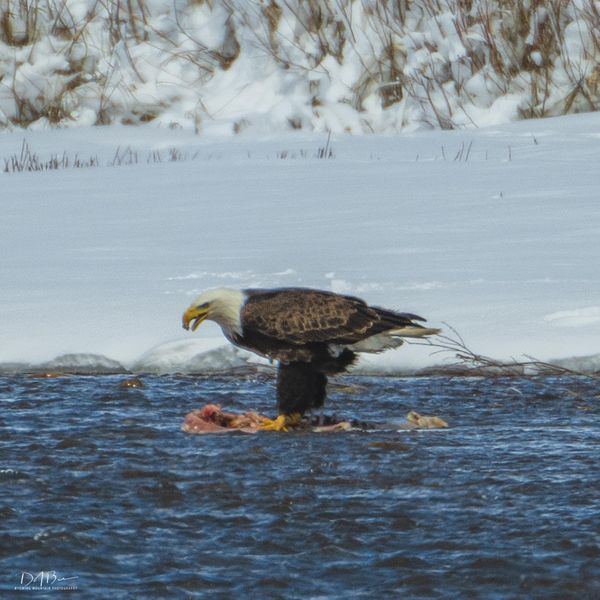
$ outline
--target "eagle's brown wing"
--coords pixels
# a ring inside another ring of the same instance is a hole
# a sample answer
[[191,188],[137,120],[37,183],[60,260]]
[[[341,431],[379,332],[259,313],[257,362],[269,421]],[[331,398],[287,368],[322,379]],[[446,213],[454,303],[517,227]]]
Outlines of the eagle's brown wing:
[[358,341],[375,332],[374,328],[382,321],[377,311],[367,306],[365,302],[357,298],[322,291],[299,288],[282,288],[273,290],[246,290],[248,298],[241,312],[242,325],[245,331],[251,331],[286,342],[300,345],[310,343],[331,343],[348,344]]

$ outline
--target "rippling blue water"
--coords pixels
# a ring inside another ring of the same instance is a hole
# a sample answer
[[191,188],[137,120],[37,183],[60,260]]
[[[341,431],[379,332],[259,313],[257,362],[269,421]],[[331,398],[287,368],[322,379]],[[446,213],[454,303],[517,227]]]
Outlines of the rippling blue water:
[[[18,590],[23,573],[53,572],[88,598],[600,598],[600,390],[588,381],[572,379],[521,380],[509,379],[398,379],[348,378],[365,388],[356,393],[332,393],[327,411],[366,420],[402,422],[408,410],[441,416],[452,425],[448,430],[397,432],[393,426],[384,431],[337,433],[275,433],[192,436],[179,431],[185,413],[208,402],[220,402],[227,409],[274,413],[272,382],[253,380],[144,377],[144,389],[121,389],[121,377],[69,377],[45,380],[24,377],[0,377],[0,598],[24,598],[29,592]],[[35,591],[35,598],[56,597],[57,591]]]

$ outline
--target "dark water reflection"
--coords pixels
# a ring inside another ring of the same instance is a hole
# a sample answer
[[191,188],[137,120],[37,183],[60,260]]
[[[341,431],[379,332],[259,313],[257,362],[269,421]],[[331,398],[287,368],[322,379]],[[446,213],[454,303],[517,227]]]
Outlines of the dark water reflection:
[[[143,389],[120,389],[121,377],[74,377],[46,380],[23,377],[0,377],[0,598],[23,598],[29,592],[16,590],[23,573],[55,572],[58,577],[76,577],[77,595],[92,598],[600,598],[600,389],[582,380],[556,379],[533,383],[525,380],[348,379],[367,388],[356,394],[333,393],[327,410],[369,421],[402,421],[409,410],[439,415],[452,425],[448,430],[410,432],[384,431],[318,434],[312,433],[192,436],[179,432],[184,414],[210,400],[232,409],[254,409],[273,414],[271,382],[146,376]],[[35,591],[35,598],[56,597],[57,591]]]

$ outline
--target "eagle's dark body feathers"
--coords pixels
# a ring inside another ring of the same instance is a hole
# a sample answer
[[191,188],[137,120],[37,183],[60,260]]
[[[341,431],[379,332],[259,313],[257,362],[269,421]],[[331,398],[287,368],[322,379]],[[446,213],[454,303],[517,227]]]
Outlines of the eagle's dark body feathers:
[[[322,407],[326,396],[327,376],[343,372],[354,363],[357,357],[356,352],[345,347],[356,343],[365,338],[391,330],[415,325],[414,321],[424,321],[421,317],[407,313],[398,313],[388,310],[369,306],[359,298],[322,291],[298,288],[285,288],[265,291],[261,290],[246,290],[247,300],[241,311],[242,335],[234,342],[280,362],[277,378],[277,396],[279,412],[284,414],[303,413],[307,410]],[[331,352],[332,345],[341,347],[337,355]]]

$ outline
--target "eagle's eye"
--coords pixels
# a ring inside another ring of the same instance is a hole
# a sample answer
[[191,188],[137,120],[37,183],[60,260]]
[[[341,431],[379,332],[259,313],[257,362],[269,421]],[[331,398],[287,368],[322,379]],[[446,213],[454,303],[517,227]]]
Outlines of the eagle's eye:
[[205,302],[203,303],[196,308],[200,309],[207,309],[209,307],[210,303],[209,302]]

